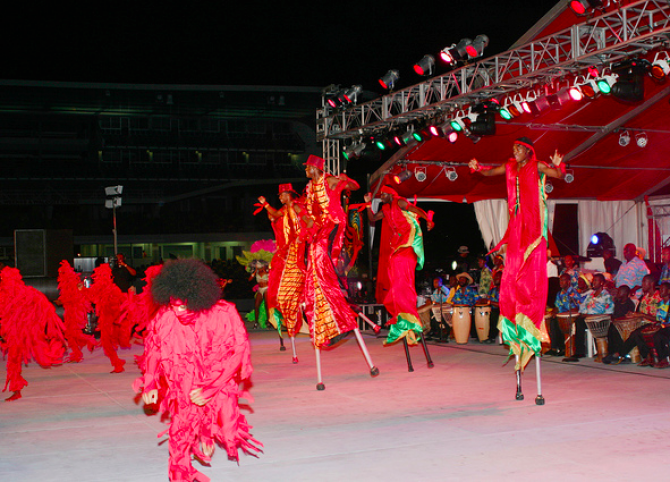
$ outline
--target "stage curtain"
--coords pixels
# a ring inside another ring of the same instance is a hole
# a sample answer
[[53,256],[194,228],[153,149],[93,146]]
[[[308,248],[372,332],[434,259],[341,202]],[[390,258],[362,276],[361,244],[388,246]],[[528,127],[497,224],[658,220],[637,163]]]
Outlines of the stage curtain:
[[633,243],[637,246],[647,249],[648,239],[646,226],[647,222],[643,203],[636,203],[632,201],[587,201],[579,200],[578,205],[579,245],[579,253],[585,256],[592,234],[599,232],[608,233],[615,243],[618,260],[623,260],[623,247],[628,243]]
[[509,220],[507,201],[502,199],[491,199],[487,200],[477,201],[473,203],[478,224],[486,247],[490,249],[496,245],[502,238],[506,231]]

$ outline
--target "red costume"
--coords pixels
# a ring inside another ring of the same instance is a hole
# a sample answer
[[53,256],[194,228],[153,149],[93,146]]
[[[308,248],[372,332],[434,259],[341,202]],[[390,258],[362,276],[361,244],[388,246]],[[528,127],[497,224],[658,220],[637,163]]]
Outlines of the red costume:
[[504,340],[510,345],[510,353],[520,357],[520,367],[524,367],[534,353],[540,352],[542,342],[548,342],[549,338],[543,323],[544,318],[548,286],[546,273],[547,231],[546,198],[544,187],[545,175],[539,172],[532,145],[517,141],[532,151],[533,155],[524,166],[518,169],[518,163],[512,158],[505,165],[508,195],[509,223],[506,233],[501,241],[492,251],[498,250],[503,244],[507,244],[505,263],[501,283],[499,304],[500,308],[500,322]]
[[[191,312],[189,308],[182,311],[178,308],[192,306],[191,301],[182,294],[169,297],[169,305],[160,308],[155,318],[150,322],[145,343],[146,374],[135,382],[135,388],[144,387],[143,391],[146,395],[153,390],[165,389],[160,405],[161,412],[170,415],[169,440],[169,475],[171,481],[209,481],[207,477],[196,470],[191,464],[192,454],[207,462],[211,459],[200,448],[213,446],[215,441],[223,445],[229,457],[238,459],[238,448],[254,456],[262,444],[251,437],[246,419],[239,411],[238,400],[242,394],[238,384],[249,379],[252,372],[249,343],[245,327],[234,305],[222,300],[217,301],[207,309]],[[200,263],[194,260],[181,260],[166,264],[154,283],[162,290],[162,276],[172,276],[172,263]],[[205,403],[196,405],[192,396],[193,390],[198,390]],[[219,295],[220,290],[212,273],[212,282]],[[161,304],[160,296],[153,290],[154,298]]]
[[378,300],[384,304],[391,317],[389,321],[391,325],[386,344],[393,343],[406,336],[410,344],[416,344],[416,335],[423,332],[417,309],[417,297],[415,287],[415,271],[423,268],[424,258],[422,231],[416,214],[400,207],[398,203],[401,198],[391,189],[393,197],[392,203],[384,203],[381,207],[384,221],[382,225],[380,254],[378,272],[378,280],[383,280],[378,292],[382,297]]
[[64,310],[63,318],[65,327],[65,335],[70,353],[67,361],[78,363],[83,359],[81,348],[87,345],[92,350],[95,343],[94,336],[83,334],[83,330],[86,326],[88,313],[93,310],[91,303],[87,298],[83,290],[83,284],[80,275],[74,271],[67,260],[63,260],[59,269],[58,284],[60,295],[58,299]]
[[348,183],[354,183],[351,179],[340,180],[332,190],[329,186],[328,179],[333,177],[325,173],[317,180],[311,179],[307,186],[306,208],[314,221],[312,242],[309,246],[305,294],[306,306],[305,313],[311,324],[310,328],[315,347],[320,347],[336,336],[356,328],[356,315],[351,309],[345,298],[342,287],[335,270],[335,264],[341,251],[347,220],[340,200],[342,191],[346,188]]
[[[303,294],[305,282],[305,268],[304,264],[305,248],[304,235],[307,228],[300,214],[306,209],[304,205],[294,199],[291,205],[285,205],[276,212],[280,215],[272,222],[277,248],[270,265],[268,291],[266,296],[269,308],[270,317],[274,320],[274,325],[278,326],[283,323],[290,337],[295,336],[302,322],[299,305]],[[288,190],[292,192],[291,184],[280,185],[280,194]],[[267,215],[272,219],[269,210]]]
[[15,392],[8,400],[14,400],[21,397],[20,390],[29,384],[21,375],[22,363],[29,363],[32,358],[41,366],[45,368],[62,363],[66,344],[63,334],[65,327],[55,311],[54,305],[40,292],[31,286],[26,286],[18,269],[6,267],[0,272],[0,332],[2,351],[8,355],[6,384],[3,389]]
[[105,354],[110,360],[114,368],[112,373],[124,372],[125,360],[120,359],[116,351],[119,346],[129,347],[130,334],[122,332],[121,321],[121,306],[127,297],[113,281],[111,269],[108,264],[102,264],[94,270],[92,277],[94,282],[87,292],[88,297],[95,305],[96,313],[98,317],[98,329],[100,333],[100,340]]

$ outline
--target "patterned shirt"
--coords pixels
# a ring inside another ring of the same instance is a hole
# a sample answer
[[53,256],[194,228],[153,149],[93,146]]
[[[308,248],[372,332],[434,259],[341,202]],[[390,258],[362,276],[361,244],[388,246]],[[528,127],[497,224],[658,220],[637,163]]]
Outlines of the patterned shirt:
[[660,294],[656,291],[654,291],[653,294],[646,294],[641,298],[637,312],[648,315],[655,316],[656,313],[661,302]]
[[449,288],[441,285],[439,289],[434,289],[430,297],[433,303],[446,303],[449,295]]
[[500,288],[497,286],[492,286],[488,294],[488,299],[493,303],[499,303]]
[[663,283],[664,282],[670,282],[670,268],[667,264],[663,264],[659,282],[659,285]]
[[573,309],[578,309],[580,302],[580,296],[578,292],[570,285],[565,291],[561,290],[556,294],[555,303],[555,307],[558,313],[564,313],[569,311]]
[[486,266],[480,270],[480,279],[479,283],[478,292],[479,296],[487,296],[491,284],[492,278],[492,273],[490,269]]
[[570,277],[570,286],[576,290],[578,286],[578,281],[580,273],[578,269],[572,268],[574,269],[569,269],[565,268],[561,271],[559,276],[562,276],[564,274],[568,274]]
[[629,261],[622,264],[615,278],[616,287],[626,285],[632,288],[636,286],[641,286],[642,282],[642,278],[650,272],[644,261],[643,261],[636,256]]
[[668,320],[668,310],[670,306],[670,300],[664,301],[661,299],[660,303],[656,312],[656,321],[663,324],[665,326],[670,326],[670,320]]
[[454,295],[452,299],[452,303],[458,305],[466,305],[473,306],[476,302],[479,297],[476,290],[473,286],[467,286],[464,290],[459,288]]
[[614,306],[611,296],[607,290],[603,289],[598,295],[595,294],[595,290],[591,290],[587,295],[579,310],[583,314],[592,315],[613,314]]

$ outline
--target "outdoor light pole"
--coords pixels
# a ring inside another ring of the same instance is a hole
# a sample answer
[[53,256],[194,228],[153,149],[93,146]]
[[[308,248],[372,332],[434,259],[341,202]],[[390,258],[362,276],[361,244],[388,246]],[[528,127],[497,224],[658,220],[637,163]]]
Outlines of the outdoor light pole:
[[114,257],[118,252],[117,233],[117,229],[116,208],[121,206],[122,202],[121,195],[123,191],[123,186],[120,185],[116,186],[105,187],[105,193],[107,197],[105,201],[105,207],[113,209],[113,233],[114,253]]

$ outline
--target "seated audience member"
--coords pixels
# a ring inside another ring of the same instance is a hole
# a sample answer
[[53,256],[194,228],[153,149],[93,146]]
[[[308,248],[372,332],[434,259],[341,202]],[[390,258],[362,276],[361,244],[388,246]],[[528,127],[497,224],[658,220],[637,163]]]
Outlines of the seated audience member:
[[670,322],[669,318],[670,298],[670,282],[663,282],[659,290],[661,298],[661,302],[657,310],[656,322],[660,329],[654,334],[653,338],[654,346],[657,352],[658,360],[653,366],[657,368],[666,368],[670,367],[670,362],[668,358],[670,355]]
[[[559,278],[560,286],[560,290],[556,295],[554,303],[555,313],[574,313],[578,317],[579,303],[579,297],[576,289],[571,286],[571,279],[569,273],[563,273]],[[549,331],[551,343],[551,350],[545,353],[550,356],[563,356],[565,353],[565,342],[564,335],[561,331],[558,321],[555,315],[550,320]]]
[[637,249],[635,245],[630,243],[625,246],[623,251],[626,262],[621,265],[614,279],[616,287],[619,287],[624,284],[630,287],[632,293],[635,293],[641,286],[643,277],[649,273],[649,270],[644,262],[636,255]]
[[[651,349],[644,338],[643,331],[649,328],[648,324],[641,327],[632,332],[626,341],[622,341],[620,336],[612,336],[611,329],[608,333],[608,338],[613,345],[610,345],[610,354],[603,359],[603,363],[609,364],[630,363],[630,360],[626,356],[634,347],[638,348],[642,361],[637,365],[642,366],[658,366],[660,368],[666,368],[670,364],[666,364],[668,355],[667,348],[667,342],[664,340],[665,334],[659,335],[660,332],[665,330],[668,325],[668,305],[670,302],[670,283],[664,283],[661,287],[659,297],[659,303],[655,305],[651,304],[648,308],[649,311],[654,310],[652,322],[661,329],[654,336],[654,345],[659,355],[659,361],[654,365],[654,361],[652,357]],[[648,320],[651,316],[646,314],[645,316]],[[645,281],[643,279],[643,290]]]
[[650,321],[654,321],[656,318],[656,312],[661,301],[660,295],[655,285],[654,278],[652,275],[645,275],[642,280],[642,286],[641,290],[642,294],[636,311]]
[[635,311],[635,304],[630,297],[630,289],[627,285],[623,285],[619,288],[613,288],[617,291],[614,297],[613,295],[614,304],[613,319],[622,319]]
[[564,361],[578,361],[579,358],[585,357],[585,343],[586,327],[585,318],[589,315],[595,315],[612,314],[614,309],[614,304],[608,291],[604,289],[605,278],[602,273],[597,273],[593,275],[593,283],[592,290],[588,291],[579,309],[579,315],[575,321],[575,354],[571,357],[565,358]]

